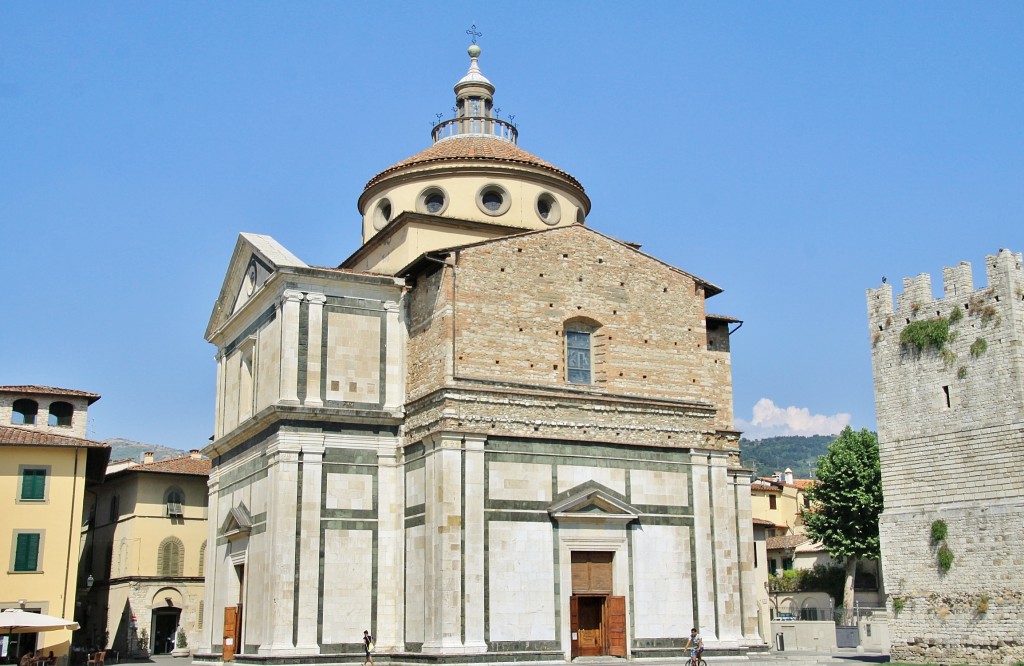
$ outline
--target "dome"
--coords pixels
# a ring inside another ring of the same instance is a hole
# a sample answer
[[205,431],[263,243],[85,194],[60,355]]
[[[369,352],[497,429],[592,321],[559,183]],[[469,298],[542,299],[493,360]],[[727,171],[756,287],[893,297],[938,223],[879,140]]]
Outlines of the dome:
[[573,176],[548,162],[520,148],[515,144],[502,139],[485,136],[475,136],[469,135],[450,137],[436,143],[431,147],[395,164],[374,176],[366,185],[364,189],[369,189],[392,174],[406,169],[423,165],[468,161],[495,162],[536,167],[563,178],[583,193],[584,188]]

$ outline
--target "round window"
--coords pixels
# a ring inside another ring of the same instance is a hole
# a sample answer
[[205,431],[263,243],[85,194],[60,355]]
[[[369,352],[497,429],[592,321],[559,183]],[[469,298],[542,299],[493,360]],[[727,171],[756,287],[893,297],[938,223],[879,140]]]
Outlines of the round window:
[[501,215],[508,211],[510,206],[511,198],[507,190],[502,186],[495,184],[490,184],[483,187],[477,194],[477,204],[480,210],[488,215],[493,216]]
[[381,230],[391,220],[392,214],[392,207],[391,202],[385,198],[379,201],[375,208],[373,218],[373,225],[376,230]]
[[423,190],[420,194],[417,201],[417,211],[438,215],[444,212],[447,206],[448,198],[444,190],[436,186],[432,186]]
[[582,209],[577,209],[576,220],[577,224],[585,224],[585,215]]
[[560,220],[560,206],[554,196],[546,192],[542,192],[538,197],[536,204],[536,212],[543,222],[549,225],[556,225]]

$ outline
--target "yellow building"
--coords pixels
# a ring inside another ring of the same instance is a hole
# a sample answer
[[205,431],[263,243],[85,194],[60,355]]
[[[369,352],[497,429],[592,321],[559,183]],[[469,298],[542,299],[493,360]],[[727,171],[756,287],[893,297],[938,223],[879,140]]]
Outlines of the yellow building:
[[[0,571],[0,609],[15,607],[71,619],[75,617],[76,591],[86,585],[78,579],[77,559],[84,500],[90,487],[102,478],[109,455],[109,446],[85,438],[88,406],[100,398],[97,394],[75,390],[37,386],[0,386],[0,539],[7,551],[0,551],[7,561]],[[65,630],[0,638],[0,661],[15,661],[28,650],[39,649],[65,658],[69,651],[72,633]]]
[[207,485],[210,463],[194,449],[189,456],[154,462],[152,453],[144,454],[143,462],[121,461],[110,464],[103,484],[97,487],[90,506],[92,518],[83,534],[83,566],[95,579],[88,600],[88,625],[82,627],[97,645],[105,639],[107,646],[122,655],[142,651],[160,655],[174,650],[179,627],[190,646],[202,627],[206,537]]

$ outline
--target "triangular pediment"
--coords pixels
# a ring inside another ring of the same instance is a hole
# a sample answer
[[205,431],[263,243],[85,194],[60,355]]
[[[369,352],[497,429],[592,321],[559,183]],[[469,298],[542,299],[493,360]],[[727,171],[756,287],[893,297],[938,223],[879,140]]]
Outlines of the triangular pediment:
[[208,325],[206,333],[207,340],[250,300],[256,296],[264,284],[281,268],[302,268],[308,266],[270,236],[247,233],[241,233],[238,239]]
[[241,536],[246,536],[251,532],[252,526],[252,519],[250,514],[244,503],[240,503],[230,509],[222,523],[220,531],[221,535],[229,539],[237,538]]
[[595,483],[588,483],[568,491],[567,496],[551,504],[547,510],[550,516],[558,521],[579,522],[609,522],[625,524],[639,518],[640,511],[625,501],[615,496],[613,492]]

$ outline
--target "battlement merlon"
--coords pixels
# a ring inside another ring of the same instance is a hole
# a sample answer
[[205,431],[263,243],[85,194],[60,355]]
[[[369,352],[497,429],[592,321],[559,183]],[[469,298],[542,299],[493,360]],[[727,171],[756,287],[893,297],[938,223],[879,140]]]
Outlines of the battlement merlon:
[[[884,284],[876,289],[866,289],[869,321],[875,331],[880,322],[895,315],[910,318],[918,312],[943,311],[943,306],[934,303],[962,304],[967,302],[976,291],[973,284],[972,265],[964,260],[955,266],[943,268],[943,298],[935,299],[932,293],[931,276],[925,272],[913,278],[903,278],[903,293],[897,295],[895,310],[893,306],[893,292],[891,284]],[[998,295],[1008,301],[1024,299],[1024,276],[1022,254],[1001,248],[997,254],[986,256],[987,287],[994,295]]]

